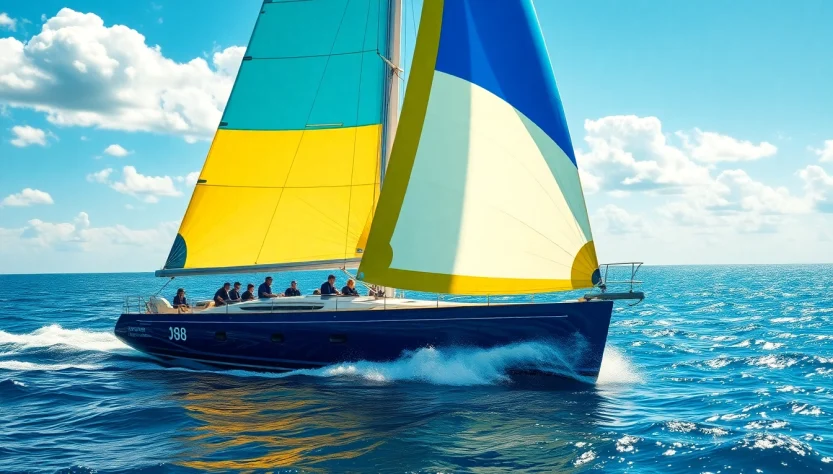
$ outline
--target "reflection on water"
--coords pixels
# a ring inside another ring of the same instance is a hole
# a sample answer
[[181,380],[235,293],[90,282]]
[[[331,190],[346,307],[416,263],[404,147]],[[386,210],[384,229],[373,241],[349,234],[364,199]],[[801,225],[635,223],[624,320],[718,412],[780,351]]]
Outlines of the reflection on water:
[[541,380],[486,387],[447,387],[413,383],[378,383],[352,378],[324,380],[301,377],[286,379],[232,379],[207,373],[187,385],[177,387],[174,396],[196,423],[176,439],[184,446],[177,465],[204,471],[239,471],[290,468],[314,472],[353,470],[402,470],[449,469],[467,465],[503,469],[533,467],[540,469],[573,467],[576,443],[587,441],[605,420],[599,409],[605,403],[593,387],[584,385],[563,389],[563,380]]

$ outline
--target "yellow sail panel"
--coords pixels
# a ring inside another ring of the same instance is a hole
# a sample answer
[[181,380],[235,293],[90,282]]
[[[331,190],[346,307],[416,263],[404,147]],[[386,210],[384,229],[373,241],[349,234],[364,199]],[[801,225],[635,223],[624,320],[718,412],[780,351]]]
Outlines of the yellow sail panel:
[[362,256],[357,246],[379,191],[379,171],[381,124],[358,127],[297,131],[261,131],[219,130],[210,151],[179,232],[187,248],[182,269],[243,267],[254,265],[285,264],[353,259]]
[[375,284],[415,290],[457,294],[516,294],[566,290],[592,286],[598,281],[598,264],[573,149],[541,35],[529,0],[506,0],[485,5],[467,0],[425,0],[406,98],[383,188],[358,277]]

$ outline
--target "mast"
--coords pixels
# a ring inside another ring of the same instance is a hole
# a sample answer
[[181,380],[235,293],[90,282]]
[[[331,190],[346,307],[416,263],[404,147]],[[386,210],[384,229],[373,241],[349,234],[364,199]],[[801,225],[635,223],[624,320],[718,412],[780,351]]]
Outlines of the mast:
[[[384,142],[382,152],[382,161],[380,173],[380,189],[384,182],[385,172],[387,168],[397,130],[399,114],[400,67],[401,55],[400,47],[401,37],[402,0],[390,0],[390,10],[388,48],[391,66],[388,79],[387,113],[383,125]],[[385,286],[385,296],[395,297],[395,288]]]
[[399,92],[400,70],[401,16],[402,0],[390,0],[390,7],[388,50],[390,57],[388,63],[390,67],[388,78],[387,105],[383,126],[384,144],[382,152],[381,181],[384,182],[384,176],[388,163],[396,133],[399,113]]

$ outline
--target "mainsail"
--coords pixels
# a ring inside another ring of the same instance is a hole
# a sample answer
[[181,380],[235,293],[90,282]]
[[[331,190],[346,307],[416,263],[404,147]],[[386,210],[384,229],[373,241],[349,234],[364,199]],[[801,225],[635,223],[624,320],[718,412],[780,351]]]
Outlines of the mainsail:
[[231,94],[172,249],[159,276],[256,270],[330,268],[356,264],[361,256],[379,192],[384,147],[383,124],[388,105],[390,22],[389,0],[264,0]]
[[515,294],[564,290],[591,286],[598,281],[598,263],[572,145],[547,52],[531,0],[424,0],[416,47],[398,131],[358,278],[372,283],[413,290],[457,294]]

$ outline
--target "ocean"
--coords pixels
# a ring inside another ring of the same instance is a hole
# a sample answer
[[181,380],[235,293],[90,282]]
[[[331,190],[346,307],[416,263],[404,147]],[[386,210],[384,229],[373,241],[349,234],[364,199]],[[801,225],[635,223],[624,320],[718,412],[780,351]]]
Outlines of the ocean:
[[[511,361],[541,355],[535,343],[481,350],[462,348],[425,348],[385,363],[351,361],[318,370],[284,374],[167,368],[120,343],[111,332],[125,296],[154,294],[165,281],[141,274],[0,275],[0,472],[64,473],[295,472],[489,473],[508,472],[716,473],[833,473],[833,297],[829,288],[833,266],[692,266],[644,267],[641,272],[647,299],[635,307],[617,302],[600,377],[596,385],[510,380],[504,371]],[[262,275],[193,278],[176,279],[161,293],[171,301],[176,287],[185,286],[191,298],[211,296],[224,280],[260,283]],[[327,276],[319,272],[276,276],[278,288],[294,277],[307,294]]]

